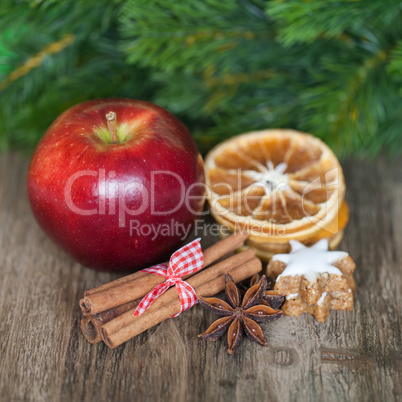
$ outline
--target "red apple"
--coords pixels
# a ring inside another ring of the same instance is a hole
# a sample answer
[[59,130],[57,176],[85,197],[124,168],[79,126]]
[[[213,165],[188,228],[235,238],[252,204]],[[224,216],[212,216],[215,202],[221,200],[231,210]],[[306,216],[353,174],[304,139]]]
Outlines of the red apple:
[[169,112],[148,102],[125,99],[103,99],[85,102],[72,107],[56,119],[38,145],[29,168],[28,177],[28,195],[33,213],[40,226],[52,239],[85,266],[100,270],[121,271],[140,269],[167,258],[173,251],[179,247],[194,224],[197,215],[202,211],[205,192],[203,162],[192,137],[184,125]]

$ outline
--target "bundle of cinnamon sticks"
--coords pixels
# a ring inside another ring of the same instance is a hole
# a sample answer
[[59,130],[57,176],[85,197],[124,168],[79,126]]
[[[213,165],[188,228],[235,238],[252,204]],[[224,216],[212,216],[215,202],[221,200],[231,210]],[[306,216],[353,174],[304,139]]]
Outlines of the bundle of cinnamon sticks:
[[[160,283],[164,282],[165,278],[151,273],[140,271],[87,291],[79,303],[84,316],[81,321],[81,329],[84,336],[90,343],[97,343],[103,340],[109,348],[114,348],[176,314],[180,311],[181,305],[176,287],[172,287],[162,295],[140,316],[133,316],[136,307],[144,296]],[[229,272],[237,283],[259,272],[262,268],[260,260],[256,257],[254,251],[251,249],[229,256],[235,250],[243,245],[248,235],[236,233],[204,250],[204,268],[191,276],[183,277],[194,289],[198,296],[206,297],[211,296],[223,290],[225,285],[224,275]]]

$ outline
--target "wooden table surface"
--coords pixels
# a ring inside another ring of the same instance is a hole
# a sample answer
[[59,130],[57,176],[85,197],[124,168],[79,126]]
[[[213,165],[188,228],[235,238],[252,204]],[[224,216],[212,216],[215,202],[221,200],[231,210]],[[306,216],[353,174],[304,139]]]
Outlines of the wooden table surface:
[[[78,302],[85,290],[114,279],[116,275],[89,270],[76,263],[49,240],[38,227],[31,214],[26,195],[25,184],[28,158],[13,154],[2,154],[0,158],[0,401],[7,401],[139,401],[143,400],[202,401],[302,401],[363,400],[389,401],[402,399],[402,328],[401,309],[402,241],[402,159],[392,163],[383,158],[372,162],[347,161],[343,163],[348,190],[347,198],[351,208],[351,218],[340,248],[349,252],[357,264],[355,276],[358,287],[353,312],[333,311],[325,323],[319,323],[310,315],[293,318],[287,317],[263,326],[269,344],[265,349],[246,339],[233,357],[226,354],[226,340],[208,343],[196,337],[216,318],[212,313],[197,306],[175,319],[168,320],[114,350],[110,350],[104,344],[92,345],[86,342],[79,329],[80,313]],[[216,241],[210,236],[202,244]]]

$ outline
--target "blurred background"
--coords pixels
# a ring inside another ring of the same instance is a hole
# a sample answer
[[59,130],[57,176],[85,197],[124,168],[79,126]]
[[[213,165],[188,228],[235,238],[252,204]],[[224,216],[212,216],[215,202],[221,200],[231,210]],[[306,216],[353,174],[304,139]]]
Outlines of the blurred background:
[[339,156],[364,154],[374,156],[384,149],[389,156],[401,154],[402,146],[402,44],[401,1],[391,0],[308,0],[224,0],[187,0],[183,2],[171,0],[82,0],[73,1],[39,0],[1,0],[0,15],[0,151],[11,149],[32,150],[53,120],[68,107],[85,100],[104,97],[127,97],[154,102],[175,114],[190,128],[203,154],[224,139],[237,134],[257,129],[287,127],[313,133],[326,141]]

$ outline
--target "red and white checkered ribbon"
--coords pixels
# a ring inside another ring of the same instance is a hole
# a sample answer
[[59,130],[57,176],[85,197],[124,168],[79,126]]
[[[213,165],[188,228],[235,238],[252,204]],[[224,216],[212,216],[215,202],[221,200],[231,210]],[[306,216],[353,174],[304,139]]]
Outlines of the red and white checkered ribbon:
[[184,311],[190,308],[197,303],[197,298],[194,288],[186,282],[180,277],[194,273],[202,269],[204,257],[200,245],[200,238],[199,238],[181,248],[172,254],[168,264],[164,263],[147,268],[141,271],[152,273],[166,277],[166,281],[158,285],[141,300],[134,313],[134,316],[140,316],[149,308],[156,299],[168,290],[171,286],[175,285],[178,291],[181,305],[181,309],[179,313],[172,317],[175,317]]

